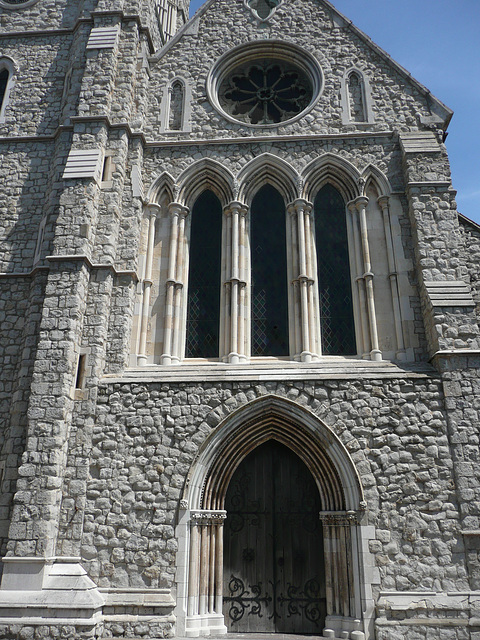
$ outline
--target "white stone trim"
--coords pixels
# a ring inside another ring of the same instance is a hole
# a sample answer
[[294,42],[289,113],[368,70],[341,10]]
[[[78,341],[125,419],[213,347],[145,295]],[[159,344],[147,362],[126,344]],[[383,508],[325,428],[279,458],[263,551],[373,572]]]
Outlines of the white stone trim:
[[[190,82],[179,76],[174,76],[169,82],[164,89],[160,107],[160,132],[165,133],[189,133],[191,130],[191,114],[192,92]],[[169,127],[170,105],[172,88],[175,82],[181,83],[183,90],[183,98],[181,124],[180,129],[171,130]]]
[[[206,84],[207,95],[212,105],[221,116],[233,123],[255,129],[270,129],[289,124],[298,120],[308,114],[314,108],[321,96],[324,88],[324,80],[322,68],[314,56],[307,51],[285,41],[273,40],[257,40],[236,47],[223,54],[215,63],[209,73]],[[229,73],[239,66],[265,57],[270,57],[295,64],[308,76],[312,83],[313,97],[307,108],[292,118],[275,124],[253,124],[242,122],[225,112],[218,99],[218,91],[222,82]]]
[[418,131],[414,132],[401,132],[399,138],[401,147],[404,153],[439,153],[441,150],[440,145],[436,136],[432,131]]
[[80,178],[93,178],[98,181],[101,179],[102,153],[100,149],[72,149],[68,156],[63,175],[63,179]]
[[31,6],[35,4],[38,0],[27,0],[24,2],[20,4],[13,4],[9,3],[4,0],[0,0],[0,7],[4,8],[8,10],[12,10],[23,9]]
[[115,48],[118,39],[119,31],[119,26],[114,26],[112,27],[94,27],[91,31],[87,42],[86,49],[88,50],[94,49]]
[[[350,67],[344,74],[341,81],[341,96],[342,118],[342,124],[347,125],[351,125],[374,124],[375,120],[373,110],[373,104],[371,96],[371,91],[369,79],[366,73],[361,69],[357,67]],[[348,89],[348,81],[352,73],[357,74],[360,78],[363,97],[364,120],[358,122],[352,119],[350,109],[350,103]]]
[[284,4],[284,0],[280,0],[277,5],[273,7],[268,15],[263,19],[257,12],[250,4],[249,0],[243,0],[243,5],[249,10],[250,10],[254,17],[259,20],[260,24],[268,23],[275,13],[280,6]]

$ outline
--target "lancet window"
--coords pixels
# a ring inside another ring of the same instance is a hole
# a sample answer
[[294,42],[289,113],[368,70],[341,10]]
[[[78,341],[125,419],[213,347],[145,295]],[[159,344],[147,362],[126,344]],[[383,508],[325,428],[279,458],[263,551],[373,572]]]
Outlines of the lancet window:
[[313,177],[307,179],[303,192],[308,198],[296,197],[294,181],[287,186],[285,176],[253,167],[240,176],[235,198],[227,180],[216,182],[202,165],[194,165],[189,177],[193,185],[174,190],[173,181],[157,204],[148,205],[144,223],[144,260],[140,264],[143,274],[136,344],[137,364],[178,364],[184,359],[199,358],[235,364],[248,362],[250,358],[282,358],[302,362],[316,361],[323,356],[356,356],[380,361],[385,352],[388,358],[405,359],[404,314],[399,273],[388,196],[381,196],[371,181],[364,187],[365,195],[355,195],[356,185],[352,180],[347,188],[335,176],[331,181],[313,170]]
[[184,88],[182,83],[178,80],[172,83],[170,91],[169,114],[169,130],[182,130],[184,102]]
[[289,354],[288,334],[286,236],[285,205],[281,196],[275,188],[267,184],[262,187],[254,197],[251,207],[251,269],[252,325],[252,356],[285,356]]
[[13,86],[14,64],[9,58],[0,58],[0,122],[5,121],[5,110],[9,102],[10,93]]
[[9,73],[7,69],[2,69],[0,72],[0,111],[1,111],[3,104],[7,87],[8,83],[9,75]]
[[345,204],[339,192],[332,185],[327,184],[318,193],[315,199],[314,210],[317,251],[317,266],[322,353],[326,355],[352,355],[356,353],[355,330],[354,324],[352,294],[345,209]]
[[192,209],[189,251],[189,265],[187,307],[186,342],[186,357],[217,358],[219,353],[221,258],[222,207],[217,197],[211,191],[207,190],[198,197]]
[[366,120],[364,91],[363,86],[363,81],[360,75],[356,71],[352,71],[348,78],[348,92],[350,115],[350,119],[354,122],[365,122]]

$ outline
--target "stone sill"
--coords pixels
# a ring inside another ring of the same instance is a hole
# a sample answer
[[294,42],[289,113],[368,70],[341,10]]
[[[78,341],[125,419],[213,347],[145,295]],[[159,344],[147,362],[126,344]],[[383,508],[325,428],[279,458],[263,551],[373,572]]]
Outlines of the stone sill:
[[427,363],[413,363],[399,365],[388,361],[376,362],[359,359],[336,356],[324,357],[314,363],[304,363],[270,359],[251,360],[249,364],[226,364],[222,362],[215,362],[186,360],[180,365],[150,365],[128,368],[121,374],[107,374],[102,379],[103,384],[138,382],[164,382],[197,381],[201,382],[246,381],[284,381],[334,379],[385,379],[438,377],[437,372]]

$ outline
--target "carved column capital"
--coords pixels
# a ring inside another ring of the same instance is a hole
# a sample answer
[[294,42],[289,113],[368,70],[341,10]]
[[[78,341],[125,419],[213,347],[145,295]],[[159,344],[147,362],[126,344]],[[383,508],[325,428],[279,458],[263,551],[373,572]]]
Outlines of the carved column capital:
[[237,213],[242,216],[246,216],[248,209],[246,205],[239,201],[232,201],[226,205],[223,209],[224,214],[228,216],[233,214]]
[[202,525],[223,524],[227,516],[226,511],[222,510],[192,510],[190,514],[190,519],[192,524],[197,525]]
[[353,201],[357,209],[360,213],[363,209],[364,211],[367,206],[369,201],[368,197],[364,196],[359,196]]
[[295,213],[300,213],[302,212],[308,215],[312,212],[313,207],[312,203],[302,198],[298,198],[287,205],[287,211],[292,215]]
[[159,204],[155,203],[149,203],[145,206],[144,211],[146,216],[151,217],[155,217],[160,216],[162,209],[162,208]]
[[351,201],[347,203],[347,207],[349,211],[352,215],[356,213],[357,213],[356,201],[354,200]]
[[189,208],[185,206],[178,202],[171,202],[168,206],[169,213],[173,216],[181,216],[185,217],[187,216],[189,212]]
[[383,195],[377,199],[377,202],[382,210],[383,211],[385,211],[389,206],[389,196]]
[[357,512],[352,510],[353,511],[339,512],[332,512],[324,511],[319,513],[319,518],[324,526],[349,526],[358,524],[358,516]]

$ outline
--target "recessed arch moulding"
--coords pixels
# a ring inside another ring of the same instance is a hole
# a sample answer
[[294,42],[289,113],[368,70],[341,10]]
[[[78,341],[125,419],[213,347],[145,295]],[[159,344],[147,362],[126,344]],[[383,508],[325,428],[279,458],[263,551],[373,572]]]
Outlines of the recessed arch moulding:
[[346,448],[332,430],[310,412],[294,402],[270,395],[251,402],[218,424],[201,448],[187,478],[181,506],[177,531],[179,542],[177,573],[178,583],[177,616],[179,632],[191,637],[226,632],[222,611],[223,567],[223,524],[228,515],[224,508],[224,501],[230,480],[241,462],[258,446],[272,439],[291,449],[309,469],[318,489],[322,510],[319,515],[323,526],[327,604],[326,637],[339,637],[342,632],[353,639],[362,640],[369,629],[372,606],[370,585],[365,582],[363,564],[366,558],[361,536],[365,536],[366,506],[360,477]]

